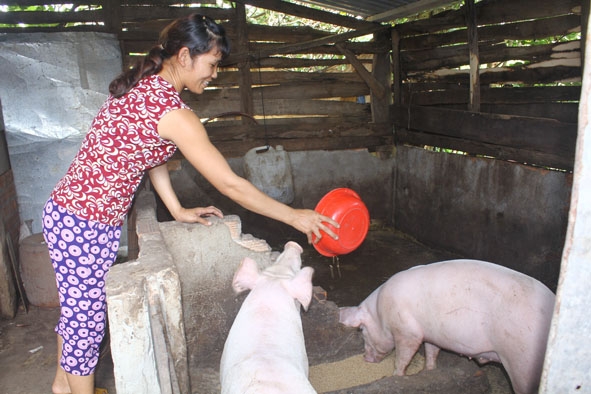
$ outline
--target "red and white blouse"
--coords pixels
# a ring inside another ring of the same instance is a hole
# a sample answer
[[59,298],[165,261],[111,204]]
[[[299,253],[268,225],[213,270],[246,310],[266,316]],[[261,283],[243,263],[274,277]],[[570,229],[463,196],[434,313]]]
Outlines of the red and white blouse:
[[142,180],[145,171],[166,162],[176,152],[176,146],[170,141],[162,139],[157,132],[158,121],[166,114],[175,109],[188,108],[172,85],[157,75],[153,75],[144,78],[126,94],[119,98],[109,97],[100,109],[82,143],[81,147],[65,175],[58,183],[50,195],[55,202],[82,218],[116,226],[122,225],[133,201],[133,197]]

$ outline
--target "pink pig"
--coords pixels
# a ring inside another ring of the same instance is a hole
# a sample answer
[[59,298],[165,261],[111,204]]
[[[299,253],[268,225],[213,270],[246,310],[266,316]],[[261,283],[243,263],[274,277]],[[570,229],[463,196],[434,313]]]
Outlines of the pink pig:
[[475,359],[481,364],[491,361],[502,363],[508,374],[516,394],[536,393],[539,385],[553,311],[555,296],[545,285],[533,278],[505,267],[482,261],[472,260],[451,260],[411,268],[395,275],[369,295],[358,307],[340,307],[340,322],[347,326],[361,328],[365,344],[365,361],[379,362],[396,347],[394,375],[402,376],[421,343],[425,343],[426,368],[430,370],[436,368],[436,358],[441,348]]
[[244,301],[233,323],[224,346],[220,366],[221,394],[289,394],[316,394],[308,379],[308,360],[305,345],[300,313],[300,304],[306,311],[311,301],[313,268],[309,267],[301,268],[301,258],[302,248],[296,242],[287,242],[283,252],[273,264],[260,273],[256,262],[248,257],[243,260],[233,279],[233,288],[237,293],[252,289]]

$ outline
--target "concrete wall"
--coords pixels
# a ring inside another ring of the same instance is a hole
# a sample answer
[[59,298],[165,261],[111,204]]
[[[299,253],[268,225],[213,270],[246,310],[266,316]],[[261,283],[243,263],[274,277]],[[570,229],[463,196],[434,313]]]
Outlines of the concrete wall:
[[[490,159],[435,152],[413,147],[399,146],[391,158],[381,159],[365,151],[325,151],[289,152],[293,174],[295,194],[294,207],[313,208],[325,193],[336,187],[350,187],[358,192],[368,207],[372,221],[389,224],[429,246],[473,258],[486,260],[507,266],[537,278],[555,291],[557,283],[561,256],[565,238],[572,181],[572,174]],[[248,212],[221,195],[184,160],[174,165],[172,179],[183,203],[190,205],[216,205],[226,213],[237,214],[242,218],[244,229],[278,247],[288,237],[301,241],[303,236],[285,225]],[[237,173],[242,174],[243,160],[233,159],[229,161]]]
[[572,181],[572,174],[554,171],[496,160],[433,152],[418,148],[401,146],[396,151],[396,175],[394,205],[394,226],[425,244],[471,258],[481,259],[504,265],[537,278],[555,291],[559,274],[561,256],[565,238]]
[[[306,208],[313,209],[322,197],[333,188],[347,187],[355,190],[366,204],[373,222],[388,222],[392,214],[393,176],[394,158],[382,159],[364,150],[350,151],[305,151],[287,152],[291,164],[293,180],[294,201],[289,205],[298,208]],[[306,243],[304,236],[290,227],[281,223],[247,211],[219,193],[184,159],[170,165],[172,182],[181,202],[189,206],[202,206],[215,205],[226,214],[234,214],[240,216],[245,231],[267,241],[272,247],[281,248],[287,237]],[[239,158],[229,160],[230,165],[236,173],[243,176],[244,159]],[[171,216],[161,209],[159,220],[171,220]]]

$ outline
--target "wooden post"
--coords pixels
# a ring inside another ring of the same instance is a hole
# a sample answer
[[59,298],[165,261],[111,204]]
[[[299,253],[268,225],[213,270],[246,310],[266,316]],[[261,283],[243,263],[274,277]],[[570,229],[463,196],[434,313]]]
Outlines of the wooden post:
[[391,58],[392,62],[393,78],[393,99],[395,104],[399,105],[403,103],[401,103],[402,79],[400,59],[400,34],[396,29],[392,29],[391,33],[392,53]]
[[360,76],[364,81],[370,88],[372,92],[372,95],[376,95],[377,97],[382,98],[386,95],[386,91],[385,87],[381,85],[379,81],[366,69],[362,62],[358,60],[353,52],[349,50],[342,43],[338,43],[334,45],[339,49],[340,52],[344,54],[347,59],[355,69]]
[[105,26],[106,32],[114,34],[119,38],[121,31],[121,2],[118,0],[107,0],[104,4],[104,10],[103,8]]
[[[252,91],[252,79],[250,65],[250,58],[246,57],[238,63],[239,72],[240,112],[251,115],[254,115],[254,107]],[[236,5],[237,27],[238,36],[237,40],[240,53],[249,53],[249,45],[248,30],[246,18],[245,4],[236,2],[235,5]],[[251,121],[245,117],[242,117],[242,122],[247,123]]]
[[469,111],[476,112],[480,112],[480,97],[479,60],[478,37],[474,0],[465,0],[465,16],[467,28],[470,65],[470,98],[468,108]]
[[590,0],[582,0],[581,23],[581,64],[582,70],[581,74],[585,76],[585,64],[586,48],[587,36],[590,12],[591,12],[590,5]]
[[[389,107],[392,101],[391,82],[391,77],[392,73],[391,68],[390,49],[374,54],[372,66],[372,75],[384,89],[384,94],[380,97],[371,92],[371,103],[372,119],[374,123],[384,123],[390,121],[390,116]],[[391,48],[390,37],[390,31],[374,33],[374,40],[379,43],[382,43],[384,48]]]

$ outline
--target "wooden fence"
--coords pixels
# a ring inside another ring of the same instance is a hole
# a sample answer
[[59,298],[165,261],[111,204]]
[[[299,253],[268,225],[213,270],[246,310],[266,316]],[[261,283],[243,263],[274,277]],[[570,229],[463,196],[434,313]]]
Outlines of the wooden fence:
[[[474,13],[477,26],[477,54],[480,65],[478,93],[479,97],[479,111],[470,111],[471,86],[469,36],[464,9],[441,14],[428,19],[397,26],[393,35],[400,64],[400,75],[397,79],[398,94],[394,114],[398,142],[445,147],[505,159],[566,169],[572,168],[577,130],[578,106],[582,74],[581,61],[581,40],[564,38],[582,30],[581,1],[569,0],[558,2],[545,0],[525,1],[498,0],[476,3]],[[553,38],[555,42],[538,45],[509,45],[515,42],[525,42]]]
[[[39,11],[0,13],[0,32],[35,31],[97,31],[118,34],[126,66],[154,44],[162,27],[173,19],[191,12],[203,13],[220,22],[226,29],[232,45],[232,54],[223,66],[216,81],[201,96],[183,92],[184,100],[204,119],[213,142],[228,156],[241,155],[253,146],[282,144],[289,150],[366,148],[375,149],[397,143],[450,148],[470,153],[571,170],[574,156],[581,77],[581,40],[574,36],[587,22],[588,10],[581,0],[485,0],[475,4],[470,0],[463,7],[406,23],[383,25],[274,0],[242,0],[221,8],[215,6],[179,7],[177,0],[76,2],[83,11],[60,13]],[[247,23],[246,6],[263,8],[341,27],[342,33],[336,34],[306,26],[266,26]],[[36,0],[8,1],[9,5],[38,4]],[[550,43],[539,45],[523,44],[541,38]],[[32,24],[30,28],[18,30],[16,23]],[[53,27],[39,25],[52,22]]]

